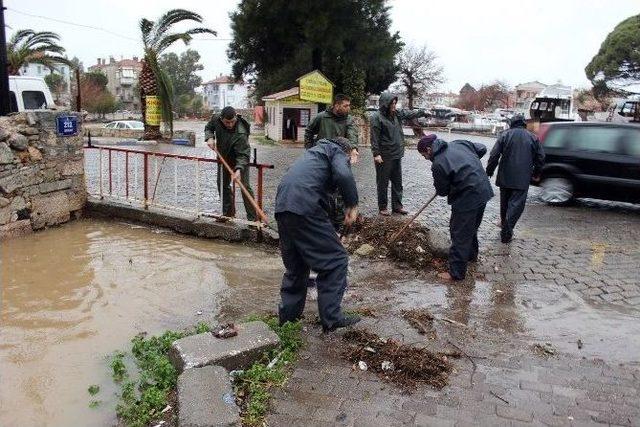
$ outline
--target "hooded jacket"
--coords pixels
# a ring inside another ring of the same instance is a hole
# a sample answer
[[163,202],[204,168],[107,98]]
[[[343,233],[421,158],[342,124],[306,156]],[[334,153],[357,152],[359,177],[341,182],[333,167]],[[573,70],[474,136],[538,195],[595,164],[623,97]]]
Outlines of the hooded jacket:
[[379,155],[385,160],[395,160],[404,157],[404,136],[402,126],[402,121],[425,116],[424,111],[399,110],[393,115],[390,114],[390,105],[397,97],[389,92],[384,92],[380,95],[379,104],[379,111],[373,113],[370,119],[371,131],[371,148],[374,157]]
[[319,139],[329,139],[337,137],[344,137],[349,139],[353,150],[358,148],[358,132],[352,116],[350,115],[341,116],[335,115],[331,109],[318,113],[305,129],[305,148],[310,148],[314,146]]
[[250,145],[248,140],[250,132],[250,125],[242,116],[237,115],[237,122],[235,127],[231,130],[227,129],[222,122],[219,115],[214,115],[210,120],[205,127],[205,141],[211,138],[216,139],[216,147],[224,159],[228,162],[230,166],[236,170],[243,170],[250,161]]
[[328,217],[331,208],[330,197],[338,190],[343,198],[345,207],[350,208],[358,205],[358,195],[355,180],[350,167],[348,156],[338,144],[332,141],[322,139],[315,146],[305,151],[303,155],[296,160],[282,179],[277,190],[275,206],[275,213],[290,212],[298,215],[310,217]]
[[488,176],[492,176],[497,166],[498,172],[495,184],[500,187],[518,190],[527,190],[533,175],[539,175],[544,164],[544,151],[537,137],[526,129],[524,119],[516,118],[511,124],[511,128],[500,135],[491,152],[486,171]]
[[438,196],[448,196],[448,204],[452,205],[452,210],[461,211],[476,209],[492,198],[494,194],[490,182],[480,161],[487,151],[484,145],[464,140],[457,140],[450,143],[437,139],[433,144],[432,171],[435,189]]

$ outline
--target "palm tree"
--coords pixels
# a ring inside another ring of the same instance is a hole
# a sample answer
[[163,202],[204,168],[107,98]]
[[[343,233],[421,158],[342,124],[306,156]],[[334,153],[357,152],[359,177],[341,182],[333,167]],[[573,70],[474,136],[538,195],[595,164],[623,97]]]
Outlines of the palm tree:
[[69,60],[63,57],[59,56],[65,52],[64,48],[57,43],[60,39],[57,33],[49,32],[37,32],[30,29],[17,30],[11,37],[7,46],[8,71],[10,75],[18,75],[20,69],[24,66],[30,63],[41,64],[53,71],[57,63],[60,64],[72,65]]
[[216,32],[210,29],[199,27],[176,33],[170,32],[171,27],[175,24],[182,21],[193,21],[200,23],[204,20],[199,14],[183,9],[175,9],[167,12],[155,22],[143,18],[140,22],[140,26],[144,48],[144,55],[143,66],[139,78],[139,82],[142,111],[145,124],[144,140],[161,139],[160,126],[147,125],[146,114],[146,96],[155,96],[159,99],[163,123],[168,124],[172,133],[173,131],[172,94],[171,80],[159,66],[158,59],[162,52],[174,43],[181,40],[187,45],[192,39],[192,35],[206,33],[216,35]]

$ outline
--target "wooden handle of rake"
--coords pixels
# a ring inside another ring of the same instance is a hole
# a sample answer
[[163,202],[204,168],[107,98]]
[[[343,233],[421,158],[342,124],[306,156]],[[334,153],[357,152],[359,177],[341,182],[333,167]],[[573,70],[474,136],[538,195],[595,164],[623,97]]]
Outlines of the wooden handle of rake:
[[410,218],[403,226],[400,230],[393,234],[391,238],[390,237],[389,245],[393,244],[402,234],[413,221],[427,208],[432,201],[436,198],[437,194],[434,194],[419,211]]
[[261,209],[256,201],[243,184],[240,179],[235,178],[235,172],[229,165],[224,158],[217,149],[214,145],[213,149],[216,153],[218,157],[232,178],[239,186],[242,192],[248,199],[263,223],[268,224],[268,218],[262,209]]

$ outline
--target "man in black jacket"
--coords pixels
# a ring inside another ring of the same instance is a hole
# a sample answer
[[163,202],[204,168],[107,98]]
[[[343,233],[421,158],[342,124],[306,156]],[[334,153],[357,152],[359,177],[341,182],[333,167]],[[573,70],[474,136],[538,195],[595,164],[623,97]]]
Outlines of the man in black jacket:
[[514,228],[524,210],[529,186],[531,179],[538,180],[544,163],[544,151],[537,137],[526,129],[524,116],[518,114],[512,118],[509,129],[501,134],[491,152],[486,171],[490,178],[499,164],[496,184],[500,189],[501,242],[508,243],[512,240]]
[[427,160],[431,160],[434,185],[438,196],[447,196],[452,209],[450,224],[451,245],[449,255],[449,271],[438,275],[441,279],[450,280],[461,280],[465,277],[468,261],[477,261],[479,249],[477,232],[482,220],[486,204],[494,195],[491,185],[479,159],[486,154],[487,149],[484,145],[464,140],[457,140],[450,143],[437,139],[436,135],[428,135],[421,138],[418,145],[418,150]]
[[324,331],[330,331],[356,323],[360,318],[345,316],[341,309],[341,302],[347,283],[348,255],[333,227],[329,216],[332,195],[337,189],[343,197],[345,208],[345,225],[352,225],[357,216],[358,195],[355,180],[351,171],[349,154],[352,147],[346,138],[339,137],[331,140],[320,139],[315,146],[309,149],[292,165],[279,184],[276,197],[275,212],[279,232],[281,255],[286,269],[281,286],[281,302],[279,306],[279,323],[299,320],[304,309],[310,269],[318,273],[316,280],[320,320]]

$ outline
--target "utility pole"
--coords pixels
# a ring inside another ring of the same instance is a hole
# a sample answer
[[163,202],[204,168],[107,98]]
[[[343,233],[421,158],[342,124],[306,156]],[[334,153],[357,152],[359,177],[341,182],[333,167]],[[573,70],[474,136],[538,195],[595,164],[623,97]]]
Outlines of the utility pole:
[[5,8],[2,0],[0,0],[0,116],[4,116],[8,115],[10,111],[9,92],[8,65],[5,29],[4,12]]

